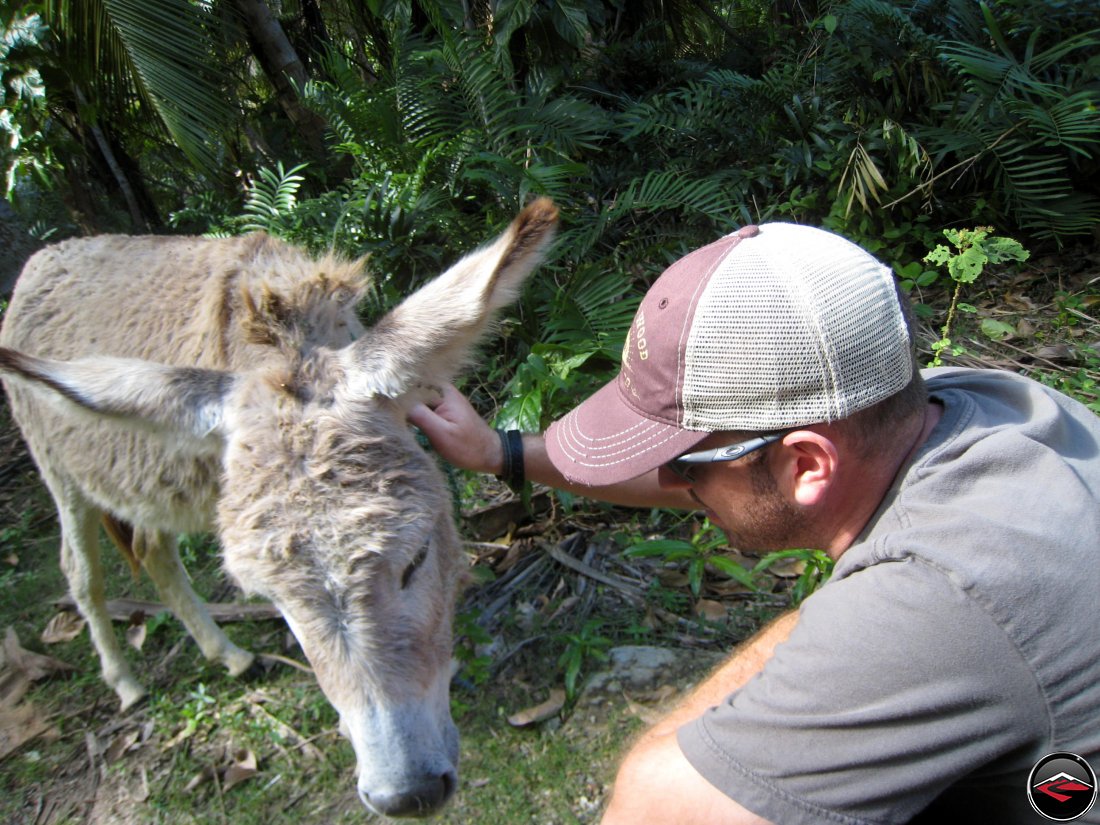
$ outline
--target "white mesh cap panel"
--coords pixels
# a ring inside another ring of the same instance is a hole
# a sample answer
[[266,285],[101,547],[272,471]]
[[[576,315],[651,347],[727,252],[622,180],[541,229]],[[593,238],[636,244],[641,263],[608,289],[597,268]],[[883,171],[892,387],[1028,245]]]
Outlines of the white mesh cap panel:
[[822,230],[790,224],[764,224],[759,235],[735,248],[711,279],[697,307],[685,355],[682,427],[694,430],[769,430],[843,418],[902,389],[911,377],[910,345],[890,270],[853,243]]

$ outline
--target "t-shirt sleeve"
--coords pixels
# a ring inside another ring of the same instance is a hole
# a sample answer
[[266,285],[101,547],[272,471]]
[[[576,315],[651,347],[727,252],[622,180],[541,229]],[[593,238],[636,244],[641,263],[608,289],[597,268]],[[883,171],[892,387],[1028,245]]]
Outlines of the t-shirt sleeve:
[[803,604],[797,626],[760,673],[722,704],[678,730],[678,742],[689,762],[712,784],[752,812],[778,823],[906,823],[946,788],[1011,751],[1032,744],[1049,733],[1050,722],[1042,695],[1030,670],[1000,628],[948,575],[924,562],[912,559],[877,564],[826,585]]

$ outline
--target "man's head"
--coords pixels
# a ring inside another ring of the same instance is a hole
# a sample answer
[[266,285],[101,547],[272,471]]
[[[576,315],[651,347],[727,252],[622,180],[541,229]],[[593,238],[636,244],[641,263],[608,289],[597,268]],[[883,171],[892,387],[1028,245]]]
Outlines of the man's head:
[[880,427],[881,409],[916,408],[915,398],[924,392],[916,369],[906,315],[889,268],[852,243],[823,229],[775,223],[746,227],[677,261],[654,283],[643,300],[627,338],[619,377],[550,428],[547,437],[548,456],[568,480],[587,485],[613,484],[646,473],[696,448],[715,433],[768,433],[826,423],[851,422],[854,431]]

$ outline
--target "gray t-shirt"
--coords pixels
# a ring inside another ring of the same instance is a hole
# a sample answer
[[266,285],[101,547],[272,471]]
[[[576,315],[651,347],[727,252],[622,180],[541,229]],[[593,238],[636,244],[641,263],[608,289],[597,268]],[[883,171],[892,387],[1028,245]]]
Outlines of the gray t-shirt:
[[[1075,401],[1020,376],[993,370],[942,369],[925,372],[931,395],[943,404],[944,415],[912,462],[904,468],[868,526],[837,563],[832,580],[802,604],[798,625],[760,674],[720,706],[679,730],[682,753],[707,780],[746,808],[777,823],[1042,822],[1026,798],[1027,778],[1036,761],[1055,751],[1076,752],[1100,772],[1100,418]],[[1100,803],[1078,821],[1100,824]]]

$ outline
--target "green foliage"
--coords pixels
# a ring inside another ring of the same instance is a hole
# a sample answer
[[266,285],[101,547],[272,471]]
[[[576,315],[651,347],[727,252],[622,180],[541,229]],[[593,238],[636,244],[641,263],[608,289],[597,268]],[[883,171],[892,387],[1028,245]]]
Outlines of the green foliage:
[[265,167],[260,169],[248,191],[243,210],[245,220],[240,229],[246,232],[264,231],[277,236],[283,234],[283,226],[296,208],[298,191],[305,178],[297,173],[305,168],[306,164],[299,164],[286,171],[280,160],[275,169]]
[[673,539],[654,539],[636,543],[623,553],[629,558],[659,558],[667,562],[686,564],[689,587],[696,599],[701,595],[702,584],[708,566],[739,582],[751,590],[755,590],[756,586],[752,572],[748,571],[735,561],[720,552],[728,548],[728,542],[719,529],[705,519],[689,540]]
[[[972,312],[976,310],[970,305],[959,302],[962,286],[972,284],[979,278],[987,264],[999,264],[1011,261],[1025,261],[1030,255],[1017,240],[1004,237],[993,237],[993,227],[978,227],[972,230],[964,229],[945,229],[944,233],[954,250],[940,243],[924,257],[924,262],[945,268],[955,285],[945,322],[941,328],[941,338],[931,345],[934,357],[928,366],[941,366],[943,362],[941,357],[946,349],[957,355],[965,351],[958,345],[953,345],[950,337],[957,310]],[[994,323],[983,325],[983,331],[992,338],[1003,337],[1005,331]]]
[[635,542],[623,552],[628,558],[654,558],[666,563],[685,566],[692,595],[698,600],[708,569],[715,571],[739,583],[752,592],[762,588],[764,574],[781,562],[798,561],[804,566],[790,590],[791,604],[797,605],[827,581],[835,563],[825,552],[818,550],[792,549],[773,552],[763,556],[755,566],[748,570],[722,551],[728,550],[728,541],[718,528],[705,519],[690,539],[662,538]]
[[1034,376],[1043,383],[1060,391],[1084,404],[1096,413],[1100,415],[1100,355],[1090,348],[1084,348],[1079,354],[1079,364],[1064,370],[1039,369]]
[[187,701],[179,710],[179,715],[185,722],[184,728],[178,736],[182,739],[186,739],[196,733],[205,721],[211,720],[216,710],[217,698],[209,693],[204,683],[199,682],[192,691],[188,694]]
[[587,666],[593,661],[604,662],[608,657],[607,651],[613,641],[600,633],[603,623],[602,619],[594,618],[586,621],[578,632],[565,634],[561,637],[565,643],[565,649],[559,657],[557,664],[564,670],[564,682],[567,700],[571,701],[576,698],[578,679]]
[[765,572],[778,563],[783,561],[796,560],[804,565],[790,591],[792,605],[797,605],[828,581],[832,573],[835,563],[823,550],[789,549],[770,553],[764,556],[751,571],[754,578]]
[[932,153],[950,154],[988,178],[998,211],[1020,229],[1061,242],[1065,237],[1084,233],[1100,219],[1100,200],[1085,186],[1080,174],[1093,168],[1100,153],[1100,90],[1096,83],[1096,50],[1100,43],[1100,28],[1069,35],[1042,48],[1045,21],[1039,20],[1026,36],[1004,31],[990,5],[978,3],[984,25],[980,41],[953,40],[945,43],[940,54],[962,83],[956,94],[934,106],[941,123],[930,123],[920,130]]
[[492,657],[478,652],[479,648],[492,642],[492,638],[484,628],[478,623],[479,611],[471,611],[461,611],[456,614],[454,625],[455,642],[454,647],[454,657],[461,665],[460,677],[476,687],[485,683],[491,674]]

